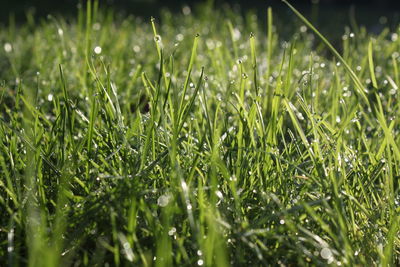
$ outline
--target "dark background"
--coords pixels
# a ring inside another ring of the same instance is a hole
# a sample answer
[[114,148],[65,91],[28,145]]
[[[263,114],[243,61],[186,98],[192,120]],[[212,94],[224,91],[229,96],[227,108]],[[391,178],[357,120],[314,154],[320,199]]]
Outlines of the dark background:
[[[388,25],[397,26],[400,20],[400,0],[289,0],[289,2],[297,8],[305,15],[311,14],[313,7],[318,6],[320,20],[324,26],[330,23],[329,19],[335,19],[335,24],[339,19],[343,25],[348,24],[349,11],[352,6],[354,8],[357,20],[362,24],[372,27],[384,16],[387,20]],[[67,16],[75,16],[77,13],[77,6],[80,2],[83,6],[86,0],[0,0],[0,24],[8,24],[10,16],[14,18],[17,23],[23,23],[26,19],[26,15],[27,11],[33,11],[35,18],[39,19],[49,14],[53,14]],[[183,5],[195,6],[208,0],[100,0],[100,6],[105,7],[110,7],[125,14],[132,14],[146,17],[153,16],[157,16],[159,11],[163,8],[167,8],[173,11],[180,12]],[[265,12],[267,6],[272,6],[275,12],[286,14],[290,14],[287,7],[279,0],[212,0],[216,7],[222,7],[227,4],[231,6],[239,5],[243,11],[250,9],[254,9]]]

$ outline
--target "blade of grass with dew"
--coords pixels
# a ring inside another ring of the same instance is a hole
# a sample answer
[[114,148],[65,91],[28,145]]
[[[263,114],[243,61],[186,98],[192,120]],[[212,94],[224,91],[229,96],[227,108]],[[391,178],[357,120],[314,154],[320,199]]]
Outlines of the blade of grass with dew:
[[364,91],[365,89],[358,77],[347,63],[339,53],[323,35],[304,17],[301,13],[285,0],[280,0],[282,1],[309,27],[323,42],[335,56],[345,67],[350,76],[354,83],[357,89],[358,94],[362,97],[363,101],[369,106],[370,104],[368,99]]

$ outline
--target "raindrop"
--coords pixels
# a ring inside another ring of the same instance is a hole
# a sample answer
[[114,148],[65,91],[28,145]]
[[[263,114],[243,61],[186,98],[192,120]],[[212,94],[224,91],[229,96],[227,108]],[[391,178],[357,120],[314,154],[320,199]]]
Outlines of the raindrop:
[[204,261],[201,259],[200,258],[197,262],[198,265],[201,266],[204,264]]
[[48,94],[47,99],[47,100],[51,102],[53,99],[53,94]]
[[59,36],[63,36],[63,30],[60,28],[58,28],[58,32]]
[[249,76],[245,73],[243,73],[242,76],[243,79],[247,79],[248,77]]

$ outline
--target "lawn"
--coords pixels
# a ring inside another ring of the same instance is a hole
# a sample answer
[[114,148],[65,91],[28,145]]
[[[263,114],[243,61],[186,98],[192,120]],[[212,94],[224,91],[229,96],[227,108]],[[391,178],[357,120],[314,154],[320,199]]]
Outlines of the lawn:
[[[276,18],[271,7],[259,16],[253,11],[244,12],[205,4],[196,8],[184,7],[179,14],[163,10],[154,18],[127,17],[88,1],[87,6],[79,7],[75,18],[55,16],[39,19],[28,12],[26,23],[18,24],[11,19],[0,31],[0,266],[354,266],[381,266],[400,265],[400,92],[400,27],[373,34],[355,23],[344,29],[342,39],[333,45],[327,32],[322,33],[284,0],[282,4],[291,18]],[[280,19],[293,32],[288,36],[279,33],[285,30],[275,22]]]

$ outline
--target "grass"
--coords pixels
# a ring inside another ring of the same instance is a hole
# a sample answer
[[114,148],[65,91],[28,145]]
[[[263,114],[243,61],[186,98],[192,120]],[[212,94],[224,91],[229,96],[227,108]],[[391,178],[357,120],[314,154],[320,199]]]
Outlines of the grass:
[[[286,8],[293,11],[292,26],[299,30],[287,38],[280,36],[270,8],[261,19],[251,12],[241,15],[231,10],[216,10],[209,4],[181,15],[163,11],[159,18],[119,17],[118,13],[99,8],[98,2],[88,2],[87,8],[79,8],[76,20],[51,17],[38,21],[28,12],[26,24],[17,26],[12,22],[0,28],[0,77],[3,81],[0,97],[0,213],[0,266],[93,266],[97,265],[128,266],[239,266],[292,265],[391,266],[400,264],[399,211],[400,145],[400,108],[399,97],[400,27],[393,32],[387,28],[378,35],[369,34],[365,28],[346,28],[341,45],[337,48],[304,17],[288,4]],[[266,20],[266,30],[258,22]]]

